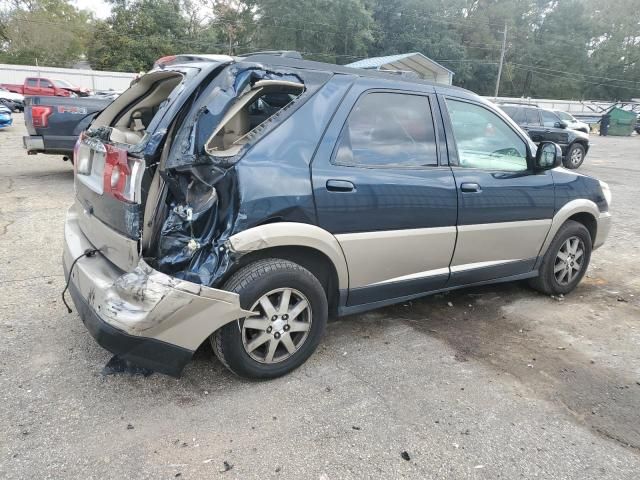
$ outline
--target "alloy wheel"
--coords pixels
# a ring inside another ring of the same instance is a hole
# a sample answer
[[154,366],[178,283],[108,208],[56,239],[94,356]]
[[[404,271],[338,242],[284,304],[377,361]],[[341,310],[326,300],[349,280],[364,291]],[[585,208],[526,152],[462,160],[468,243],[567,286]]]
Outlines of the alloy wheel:
[[579,275],[583,268],[585,256],[585,248],[584,243],[578,236],[572,236],[564,241],[557,254],[554,266],[554,275],[559,285],[568,285]]
[[303,345],[307,338],[311,327],[312,319],[311,305],[305,295],[293,288],[281,288],[270,291],[259,298],[250,309],[255,314],[242,320],[242,341],[245,350],[250,357],[258,362],[270,364],[281,362],[291,357]]
[[581,149],[577,148],[576,148],[572,150],[570,158],[570,161],[572,165],[577,166],[582,162],[583,158],[583,153]]

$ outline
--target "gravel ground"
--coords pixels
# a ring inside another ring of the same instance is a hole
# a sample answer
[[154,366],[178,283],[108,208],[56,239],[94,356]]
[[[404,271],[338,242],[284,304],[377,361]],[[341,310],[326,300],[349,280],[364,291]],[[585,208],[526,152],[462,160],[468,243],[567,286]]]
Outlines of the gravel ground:
[[24,128],[21,115],[15,115],[15,125],[0,134],[0,477],[15,479],[199,478],[260,479],[438,478],[637,479],[640,471],[640,241],[640,218],[636,209],[640,201],[640,138],[592,138],[593,146],[581,171],[607,181],[612,186],[614,225],[608,243],[594,254],[588,275],[574,293],[561,300],[542,296],[519,284],[506,284],[458,291],[331,322],[321,347],[305,366],[285,377],[271,382],[250,382],[233,377],[203,348],[179,380],[163,376],[101,376],[101,369],[111,356],[92,340],[76,314],[67,314],[59,297],[64,284],[61,268],[63,217],[73,198],[72,167],[56,156],[26,156],[20,143]]

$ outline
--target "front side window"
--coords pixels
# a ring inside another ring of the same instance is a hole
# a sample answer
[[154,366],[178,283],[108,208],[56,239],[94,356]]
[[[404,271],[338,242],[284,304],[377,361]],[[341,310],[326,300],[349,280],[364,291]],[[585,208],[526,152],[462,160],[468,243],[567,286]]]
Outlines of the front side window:
[[525,142],[498,115],[483,107],[470,103],[448,99],[447,103],[459,156],[459,166],[467,168],[475,168],[487,170],[512,171],[527,171],[527,150]]
[[560,122],[560,120],[558,116],[557,116],[553,113],[549,111],[541,110],[543,125],[546,127],[548,127],[552,128],[556,126],[556,124]]
[[41,80],[40,83],[41,88],[53,88],[53,84],[50,81],[46,80]]
[[346,166],[381,167],[420,167],[437,165],[437,158],[434,125],[431,113],[429,98],[425,96],[408,94],[375,92],[362,96],[350,114],[340,136],[335,158],[335,163]]

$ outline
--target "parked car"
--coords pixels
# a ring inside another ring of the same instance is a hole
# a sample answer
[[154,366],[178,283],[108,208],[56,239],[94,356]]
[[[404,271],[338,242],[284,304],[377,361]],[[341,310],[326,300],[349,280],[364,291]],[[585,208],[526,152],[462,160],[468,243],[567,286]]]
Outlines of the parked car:
[[28,135],[23,137],[23,143],[28,154],[35,154],[40,153],[61,155],[65,158],[73,158],[73,149],[80,133],[87,128],[96,115],[111,103],[112,99],[107,97],[68,98],[62,97],[43,97],[35,96],[28,98],[24,118]]
[[26,96],[30,95],[47,96],[63,96],[67,97],[78,96],[88,96],[91,90],[84,88],[75,86],[64,80],[58,79],[53,79],[38,77],[26,77],[23,84],[0,84],[0,86],[12,92],[18,93]]
[[640,115],[638,115],[636,122],[635,129],[636,133],[640,134]]
[[609,231],[611,193],[606,183],[561,168],[561,147],[545,140],[536,147],[523,130],[497,107],[467,90],[383,73],[268,55],[240,58],[222,57],[212,61],[180,61],[149,72],[100,113],[78,141],[75,153],[75,201],[66,218],[63,263],[69,291],[86,327],[100,345],[133,364],[178,376],[199,346],[208,341],[221,362],[241,377],[271,378],[286,374],[307,360],[319,343],[329,317],[346,315],[470,285],[527,279],[544,294],[569,294],[585,275],[593,248],[601,247]]
[[12,119],[11,110],[7,107],[3,105],[0,105],[0,129],[5,128],[12,125]]
[[552,110],[561,120],[567,124],[567,128],[574,130],[580,131],[589,135],[590,131],[590,126],[586,123],[578,120],[572,115],[567,112],[562,111],[558,110]]
[[12,92],[4,88],[0,87],[0,103],[10,108],[12,112],[15,111],[24,111],[24,96],[20,94]]
[[501,104],[500,108],[525,130],[533,141],[537,144],[544,141],[549,141],[559,144],[562,150],[564,166],[571,169],[577,169],[583,162],[589,149],[589,138],[588,134],[568,128],[568,124],[559,118],[554,112],[534,106],[515,104]]

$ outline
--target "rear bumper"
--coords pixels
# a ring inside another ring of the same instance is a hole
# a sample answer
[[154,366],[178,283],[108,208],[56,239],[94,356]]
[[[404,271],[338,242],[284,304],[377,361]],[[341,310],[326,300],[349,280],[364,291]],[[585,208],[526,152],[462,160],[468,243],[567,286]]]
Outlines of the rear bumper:
[[[91,257],[79,258],[71,274],[69,288],[73,300],[86,327],[99,344],[106,349],[137,365],[174,376],[179,376],[195,350],[214,332],[227,323],[246,316],[250,313],[241,309],[238,294],[206,287],[174,278],[153,269],[142,259],[131,272],[122,271],[107,258],[111,247],[97,243],[95,247],[84,234],[80,226],[79,217],[84,214],[76,203],[69,211],[65,224],[65,243],[63,262],[66,279],[72,263],[88,249],[100,248],[101,252]],[[115,243],[116,239],[109,237]]]
[[29,136],[23,136],[23,144],[28,153],[41,153],[65,155],[71,157],[73,154],[73,150],[78,137],[76,136],[44,136],[33,135]]
[[69,287],[71,297],[86,328],[100,346],[107,350],[136,365],[150,369],[154,371],[176,377],[180,376],[182,371],[193,355],[193,351],[176,346],[168,343],[145,337],[129,335],[106,322],[99,316],[82,296],[79,289],[72,283]]

